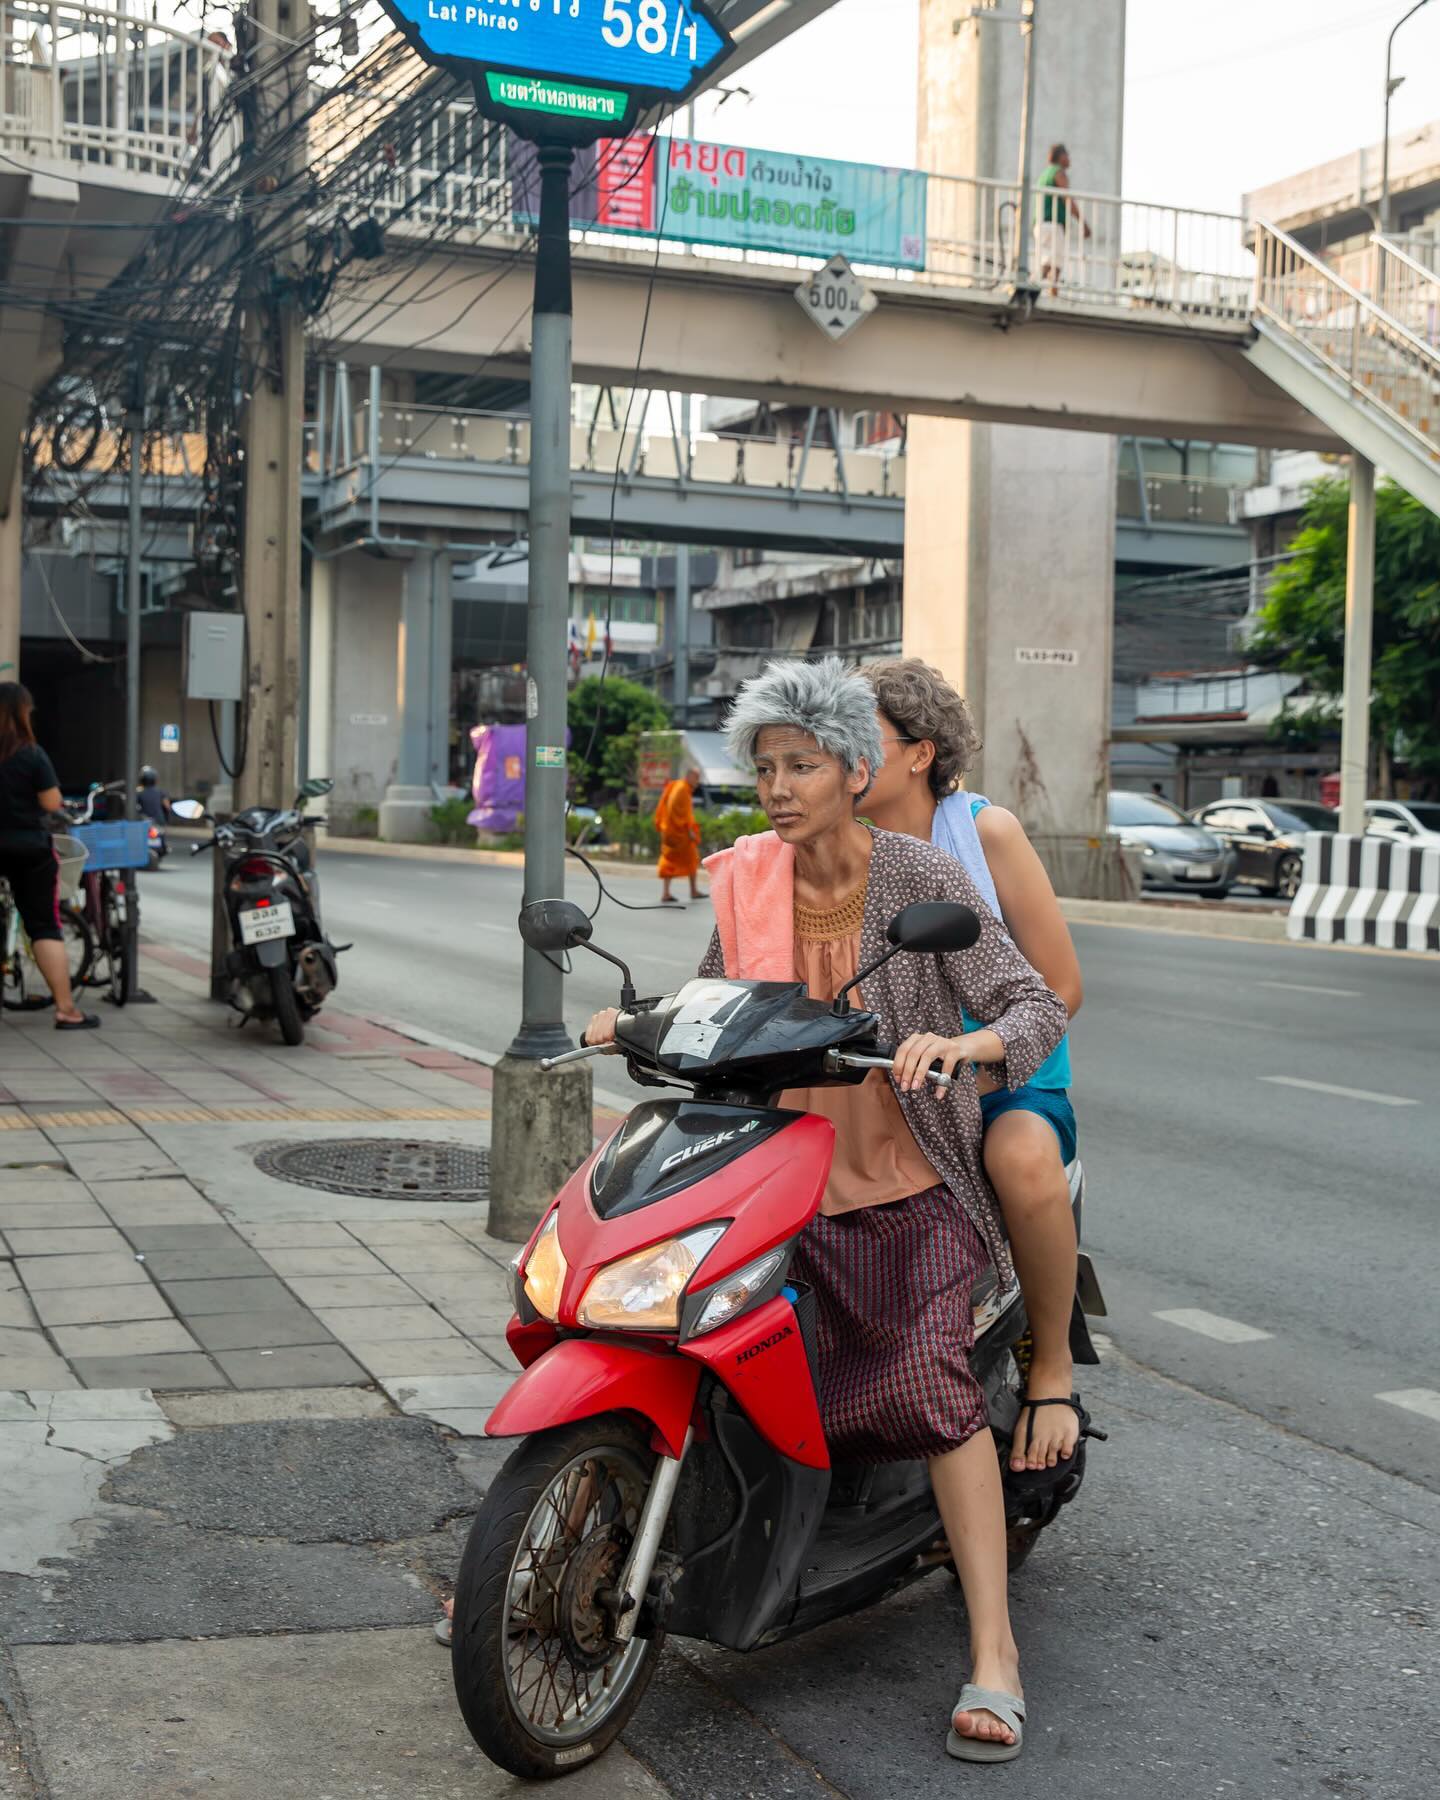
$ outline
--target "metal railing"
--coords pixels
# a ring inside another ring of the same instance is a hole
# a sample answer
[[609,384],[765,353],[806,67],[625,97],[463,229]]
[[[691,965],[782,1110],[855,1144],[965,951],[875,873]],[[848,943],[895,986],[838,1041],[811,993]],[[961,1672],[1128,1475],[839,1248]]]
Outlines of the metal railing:
[[1253,310],[1345,383],[1356,402],[1381,412],[1432,458],[1440,458],[1440,352],[1382,305],[1344,280],[1296,241],[1272,225],[1255,222],[1257,266]]
[[0,142],[7,150],[171,179],[188,169],[209,137],[226,55],[222,46],[118,8],[95,7],[72,0],[0,0]]
[[1426,265],[1403,241],[1376,234],[1371,239],[1374,272],[1369,294],[1383,311],[1428,345],[1440,344],[1440,267]]
[[[1248,315],[1253,284],[1253,258],[1244,241],[1244,222],[1236,215],[1180,209],[1076,190],[1035,194],[1024,247],[1029,278],[1047,302],[1242,319]],[[927,267],[917,279],[1003,290],[1016,284],[1020,262],[1020,188],[1015,182],[930,176],[928,186]]]
[[[687,440],[677,424],[661,432],[601,425],[598,418],[571,426],[571,469],[616,478],[624,485],[640,479],[660,479],[682,486],[720,485],[779,490],[810,497],[831,492],[845,499],[899,499],[905,492],[905,458],[895,453],[844,447],[834,415],[830,419],[831,443],[818,442],[824,411],[812,409],[804,435],[793,442],[721,433],[700,433]],[[363,375],[341,363],[322,366],[318,374],[316,416],[305,427],[305,468],[327,480],[366,467],[372,487],[388,466],[420,460],[527,466],[530,458],[529,418],[495,411],[434,407],[384,398],[381,367],[374,365]],[[649,409],[647,397],[635,410],[643,417]]]

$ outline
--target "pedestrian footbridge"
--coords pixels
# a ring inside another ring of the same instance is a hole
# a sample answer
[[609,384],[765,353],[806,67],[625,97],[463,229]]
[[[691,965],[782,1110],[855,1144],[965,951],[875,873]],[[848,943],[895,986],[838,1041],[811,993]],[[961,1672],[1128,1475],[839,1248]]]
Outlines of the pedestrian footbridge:
[[[1361,452],[1440,511],[1440,280],[1401,247],[1377,236],[1362,290],[1268,223],[1076,192],[1092,237],[1066,226],[1057,280],[1023,279],[1015,232],[1022,200],[1016,183],[929,177],[924,269],[861,268],[880,305],[839,345],[824,339],[795,302],[794,289],[814,263],[763,252],[718,251],[581,229],[574,233],[576,380],[634,387],[743,395],[778,404],[956,417],[1133,435]],[[408,367],[526,377],[529,352],[529,239],[522,230],[474,231],[475,202],[417,164],[409,178],[430,197],[423,219],[404,192],[389,198],[391,246],[411,246],[402,275],[355,273],[338,286],[322,325],[328,349],[355,362],[405,358]]]

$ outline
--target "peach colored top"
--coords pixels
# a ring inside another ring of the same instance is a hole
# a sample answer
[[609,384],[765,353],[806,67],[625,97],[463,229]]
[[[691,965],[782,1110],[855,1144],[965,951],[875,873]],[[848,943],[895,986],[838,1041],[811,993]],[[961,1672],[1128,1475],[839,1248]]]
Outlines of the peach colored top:
[[[811,1112],[831,1120],[836,1132],[835,1156],[821,1210],[827,1216],[898,1201],[938,1185],[940,1179],[920,1149],[902,1112],[887,1071],[876,1070],[860,1085],[789,1090],[781,1096],[781,1106]],[[858,971],[865,891],[863,886],[837,909],[824,914],[795,904],[795,978],[805,982],[812,998],[830,1001]],[[854,1005],[864,1005],[859,990],[853,990]]]

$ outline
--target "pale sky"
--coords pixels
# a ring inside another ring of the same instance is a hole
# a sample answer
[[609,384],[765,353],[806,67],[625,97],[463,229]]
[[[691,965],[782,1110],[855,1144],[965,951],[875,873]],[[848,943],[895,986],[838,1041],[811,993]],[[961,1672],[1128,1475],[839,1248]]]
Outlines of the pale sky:
[[[1386,35],[1410,0],[1128,0],[1124,194],[1130,199],[1236,212],[1244,192],[1381,138]],[[754,92],[753,102],[737,97],[718,110],[709,98],[699,104],[700,135],[852,160],[911,165],[915,156],[917,0],[839,0],[832,11],[735,79]],[[1392,102],[1392,133],[1440,116],[1440,0],[1434,0],[1396,36],[1395,72],[1407,78]]]

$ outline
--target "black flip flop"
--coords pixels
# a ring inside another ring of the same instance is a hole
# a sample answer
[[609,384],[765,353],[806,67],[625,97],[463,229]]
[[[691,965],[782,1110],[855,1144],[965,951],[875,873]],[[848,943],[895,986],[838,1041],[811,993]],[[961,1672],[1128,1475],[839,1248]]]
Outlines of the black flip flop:
[[82,1014],[78,1020],[63,1020],[56,1018],[55,1029],[59,1031],[83,1031],[101,1028],[101,1020],[96,1016]]
[[1089,1414],[1076,1394],[1068,1398],[1056,1397],[1021,1400],[1022,1408],[1030,1408],[1025,1445],[1027,1455],[1032,1445],[1035,1423],[1035,1409],[1044,1406],[1066,1406],[1072,1408],[1078,1416],[1080,1428],[1074,1451],[1050,1468],[1015,1470],[1009,1468],[1008,1459],[1003,1469],[1003,1480],[1014,1493],[1048,1492],[1074,1470],[1087,1437],[1105,1441],[1108,1434],[1093,1427]]

